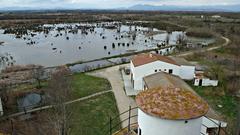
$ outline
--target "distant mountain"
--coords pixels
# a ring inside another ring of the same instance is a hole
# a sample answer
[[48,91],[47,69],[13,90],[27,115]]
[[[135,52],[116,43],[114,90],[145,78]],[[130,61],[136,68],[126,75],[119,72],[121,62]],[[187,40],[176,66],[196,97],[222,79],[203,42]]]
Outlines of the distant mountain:
[[127,8],[127,7],[118,8],[112,9],[114,8],[110,9],[85,8],[81,8],[77,6],[74,6],[66,5],[62,7],[58,7],[50,8],[52,7],[47,8],[35,7],[0,7],[0,11],[12,11],[31,10],[78,10],[89,10],[87,9],[96,10],[132,10],[151,11],[201,11],[224,12],[240,12],[240,5],[224,5],[206,6],[185,6],[167,5],[156,6],[152,5],[144,5],[138,4],[140,5],[135,5]]
[[141,5],[135,5],[126,9],[131,10],[135,10],[152,11],[215,11],[232,12],[240,12],[240,5],[223,5],[207,6],[182,6],[166,5],[157,6],[151,5],[143,5],[139,4]]

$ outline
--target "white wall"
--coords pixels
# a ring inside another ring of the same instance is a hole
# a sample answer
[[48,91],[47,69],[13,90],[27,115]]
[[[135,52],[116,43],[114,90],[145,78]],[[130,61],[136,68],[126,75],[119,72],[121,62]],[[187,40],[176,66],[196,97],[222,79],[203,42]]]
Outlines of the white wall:
[[185,120],[173,120],[159,119],[161,118],[151,116],[138,109],[138,121],[139,127],[141,130],[142,135],[200,135],[201,129],[202,117],[195,119],[187,120],[187,123],[185,123]]
[[193,80],[195,75],[195,66],[189,66],[181,65],[180,72],[180,78],[187,80]]
[[[218,80],[211,80],[208,78],[202,78],[202,86],[218,86]],[[195,86],[199,86],[200,85],[200,81],[201,79],[196,78],[194,82],[194,83]]]
[[219,120],[211,119],[212,118],[209,119],[205,117],[203,117],[202,124],[205,126],[202,126],[201,131],[204,135],[208,135],[207,130],[209,128],[219,128],[220,123],[222,128],[223,128],[227,127],[227,123],[218,121]]
[[[133,74],[134,84],[134,89],[137,90],[143,90],[143,78],[146,76],[151,75],[156,73],[155,70],[157,70],[157,72],[160,72],[160,70],[164,72],[169,72],[169,69],[171,69],[173,70],[173,74],[179,76],[180,68],[181,67],[173,64],[166,63],[161,61],[157,61],[143,65],[135,67],[133,65],[131,61],[131,70]],[[163,70],[167,69],[166,70],[166,71]]]

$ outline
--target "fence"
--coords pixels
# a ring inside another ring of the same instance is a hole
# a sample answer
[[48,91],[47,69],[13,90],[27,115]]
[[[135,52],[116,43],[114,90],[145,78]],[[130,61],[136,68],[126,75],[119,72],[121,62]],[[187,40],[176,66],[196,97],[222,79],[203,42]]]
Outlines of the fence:
[[[119,131],[119,132],[124,129],[127,129],[127,132],[130,132],[131,130],[131,126],[136,124],[138,123],[134,121],[134,118],[137,118],[138,115],[133,112],[137,111],[138,107],[131,108],[133,107],[129,106],[129,109],[114,117],[109,117],[109,122],[104,125],[103,132],[104,135],[111,135],[115,132]],[[122,116],[125,115],[126,117],[126,118],[123,117],[121,118],[125,118],[124,119],[119,122],[115,123],[117,122],[114,123],[114,119],[115,120],[120,117]],[[124,122],[127,123],[127,126],[122,127],[122,125]]]

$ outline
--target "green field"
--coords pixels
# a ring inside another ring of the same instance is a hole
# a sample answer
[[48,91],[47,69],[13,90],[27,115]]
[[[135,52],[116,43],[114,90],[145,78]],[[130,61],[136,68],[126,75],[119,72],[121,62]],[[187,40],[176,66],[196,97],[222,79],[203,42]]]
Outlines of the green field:
[[80,73],[79,73],[72,75],[72,83],[74,98],[78,98],[83,97],[99,92],[109,90],[111,90],[111,86],[109,82],[105,79],[92,76]]
[[[71,135],[106,135],[109,130],[108,127],[110,126],[105,124],[109,122],[110,115],[112,117],[113,117],[119,114],[116,104],[115,98],[113,94],[114,93],[107,93],[107,94],[81,102],[70,105],[71,109],[72,113],[73,111],[71,126]],[[120,122],[119,118],[118,118],[113,122]]]
[[[107,132],[108,130],[109,125],[105,126],[105,124],[109,122],[110,115],[112,117],[113,117],[119,114],[115,99],[113,93],[109,93],[96,97],[80,102],[74,103],[70,105],[70,111],[72,112],[71,121],[72,119],[71,126],[71,135],[104,135],[103,131],[104,127]],[[74,74],[72,77],[72,84],[74,96],[76,98],[83,97],[99,92],[109,90],[111,89],[111,86],[108,80],[84,74]],[[119,118],[118,118],[113,122],[120,122]]]

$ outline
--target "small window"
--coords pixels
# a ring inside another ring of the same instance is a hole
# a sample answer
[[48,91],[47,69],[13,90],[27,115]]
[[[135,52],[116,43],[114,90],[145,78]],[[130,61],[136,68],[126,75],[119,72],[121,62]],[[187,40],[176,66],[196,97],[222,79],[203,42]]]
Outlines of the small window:
[[163,70],[166,71],[166,69]]
[[157,70],[154,71],[157,72]]
[[171,69],[169,69],[169,74],[172,74],[173,72],[173,70]]
[[161,69],[159,69],[159,72],[161,72]]
[[189,121],[185,121],[185,124],[189,123],[187,122]]

